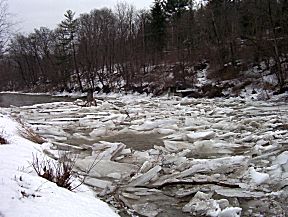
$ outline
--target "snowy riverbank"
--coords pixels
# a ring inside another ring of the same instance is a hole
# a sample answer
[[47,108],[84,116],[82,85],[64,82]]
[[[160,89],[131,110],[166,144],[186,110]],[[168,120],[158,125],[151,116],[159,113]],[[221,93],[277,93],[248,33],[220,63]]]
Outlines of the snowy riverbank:
[[88,188],[82,185],[74,192],[59,187],[55,184],[37,176],[31,165],[32,159],[32,155],[36,155],[40,158],[44,157],[43,151],[41,145],[32,142],[22,137],[19,133],[22,127],[20,124],[9,117],[0,114],[0,136],[7,141],[8,144],[0,144],[0,190],[1,194],[0,201],[0,216],[3,217],[43,217],[62,216],[77,217],[81,216],[102,217],[118,217],[107,204],[94,197],[93,192]]

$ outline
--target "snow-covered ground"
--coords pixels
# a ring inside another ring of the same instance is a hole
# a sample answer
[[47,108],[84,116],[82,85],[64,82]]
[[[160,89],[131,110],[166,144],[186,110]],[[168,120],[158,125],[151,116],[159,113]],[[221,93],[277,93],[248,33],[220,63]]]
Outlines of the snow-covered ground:
[[[245,216],[287,216],[288,180],[288,104],[279,100],[271,101],[258,101],[238,98],[194,99],[171,97],[154,98],[150,96],[111,94],[97,97],[97,107],[82,107],[80,102],[65,102],[49,103],[30,106],[1,109],[1,113],[14,115],[20,118],[48,141],[42,146],[34,144],[32,150],[44,151],[57,160],[59,150],[77,153],[76,171],[83,176],[91,164],[97,162],[84,181],[100,196],[119,209],[126,207],[131,211],[146,216],[179,216],[195,215],[228,217]],[[15,186],[23,172],[16,170],[20,166],[29,166],[27,160],[16,167]],[[37,200],[38,197],[33,198],[28,197],[20,200]],[[32,175],[36,180],[40,178],[26,172],[24,177]],[[60,189],[70,194],[77,195],[79,194]]]
[[[0,201],[0,217],[44,217],[59,216],[71,217],[88,216],[99,217],[118,216],[107,204],[94,197],[93,192],[88,188],[82,185],[73,192],[59,187],[55,184],[37,176],[31,165],[33,157],[37,155],[40,159],[50,157],[44,156],[42,146],[32,142],[22,137],[20,133],[22,126],[10,117],[6,116],[0,114],[0,136],[6,140],[7,144],[0,144],[0,190],[1,194]],[[76,179],[75,184],[78,184]]]

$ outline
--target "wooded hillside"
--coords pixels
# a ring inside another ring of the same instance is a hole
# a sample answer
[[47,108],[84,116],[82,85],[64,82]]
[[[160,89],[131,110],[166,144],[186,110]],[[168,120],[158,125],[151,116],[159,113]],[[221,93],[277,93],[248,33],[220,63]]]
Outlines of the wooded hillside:
[[78,90],[83,91],[90,88],[104,92],[126,90],[153,92],[156,87],[162,91],[153,93],[157,94],[171,87],[193,87],[196,70],[205,69],[209,63],[209,77],[219,81],[238,77],[240,72],[252,67],[258,66],[260,71],[269,71],[277,76],[278,87],[282,88],[287,80],[288,26],[288,0],[210,0],[197,4],[192,0],[156,0],[150,10],[137,10],[132,6],[125,3],[119,3],[113,10],[107,8],[95,9],[88,13],[76,17],[75,12],[67,11],[63,20],[56,29],[51,30],[43,27],[27,35],[17,33],[12,39],[7,50],[1,58],[0,67],[1,78],[0,83],[2,90],[17,90],[41,88],[41,91],[62,90],[73,91]]

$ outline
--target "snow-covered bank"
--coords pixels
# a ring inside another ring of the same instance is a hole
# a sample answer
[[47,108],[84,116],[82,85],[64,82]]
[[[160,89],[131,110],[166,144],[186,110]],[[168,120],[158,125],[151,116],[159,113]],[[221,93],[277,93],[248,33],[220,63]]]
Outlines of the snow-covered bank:
[[42,147],[24,138],[19,134],[20,124],[9,117],[0,114],[0,137],[4,138],[8,144],[0,144],[0,190],[1,194],[0,201],[0,216],[3,217],[50,217],[54,216],[77,217],[81,216],[90,217],[114,217],[118,216],[107,204],[94,197],[92,191],[85,186],[81,186],[74,192],[59,187],[55,184],[44,179],[36,175],[31,165],[32,159],[32,155],[43,156]]

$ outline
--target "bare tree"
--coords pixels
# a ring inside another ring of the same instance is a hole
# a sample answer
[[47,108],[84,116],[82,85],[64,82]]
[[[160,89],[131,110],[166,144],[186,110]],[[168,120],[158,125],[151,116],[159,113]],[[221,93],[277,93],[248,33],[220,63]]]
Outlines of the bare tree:
[[9,20],[8,17],[9,19],[8,7],[7,0],[0,0],[0,54],[2,55],[4,51],[5,46],[9,39],[10,28],[12,24]]

